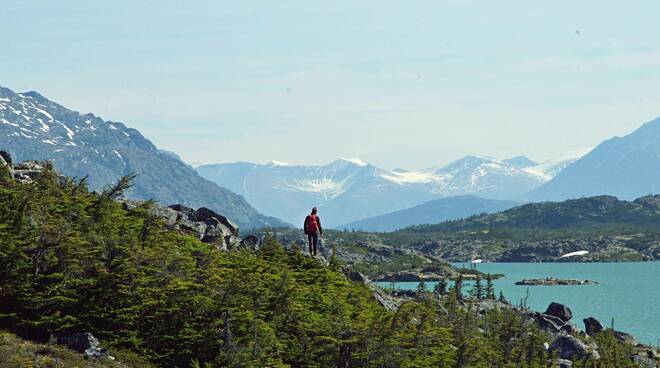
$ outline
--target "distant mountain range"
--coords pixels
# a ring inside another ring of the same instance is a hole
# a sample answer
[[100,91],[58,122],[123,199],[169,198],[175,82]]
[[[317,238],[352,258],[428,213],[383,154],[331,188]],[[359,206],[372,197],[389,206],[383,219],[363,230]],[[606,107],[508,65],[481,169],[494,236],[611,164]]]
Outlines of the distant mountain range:
[[350,223],[337,227],[340,229],[351,229],[374,232],[387,232],[402,229],[413,225],[424,224],[434,224],[446,221],[464,218],[483,213],[493,213],[502,211],[516,206],[517,202],[486,199],[473,196],[455,196],[457,197],[444,198],[430,201],[420,205],[407,209]]
[[[267,164],[258,164],[244,162],[202,165],[196,168],[200,175],[218,184],[244,196],[259,210],[295,224],[299,223],[312,206],[318,206],[326,226],[339,226],[356,221],[410,208],[435,199],[467,195],[472,195],[490,199],[505,200],[516,199],[541,186],[584,152],[578,152],[539,164],[523,156],[503,161],[488,157],[469,156],[447,165],[418,171],[394,170],[382,169],[358,159],[340,159],[323,166],[300,166],[274,161]],[[436,217],[442,220],[443,214]]]
[[644,195],[660,193],[660,117],[645,124],[634,132],[623,137],[616,137],[605,141],[579,160],[567,167],[546,184],[535,190],[527,196],[528,200],[536,201],[547,200],[559,200],[589,196],[604,195],[612,195],[622,199],[630,200]]
[[[244,228],[282,226],[290,222],[298,225],[313,206],[319,207],[326,227],[352,227],[383,231],[409,225],[453,219],[482,212],[497,212],[509,205],[507,201],[526,202],[554,201],[600,195],[611,195],[628,200],[660,191],[660,118],[650,122],[625,137],[616,137],[602,143],[592,150],[577,150],[539,164],[523,155],[503,160],[487,157],[467,156],[448,165],[413,171],[401,169],[389,170],[355,159],[340,159],[323,166],[298,166],[276,161],[264,164],[242,162],[203,165],[193,169],[174,153],[158,149],[137,131],[117,122],[105,121],[92,114],[81,115],[45,98],[36,92],[19,93],[0,87],[0,149],[8,150],[19,160],[32,159],[53,161],[58,170],[69,176],[88,176],[90,187],[97,191],[132,171],[140,174],[127,196],[138,199],[155,199],[165,204],[180,203],[193,207],[205,206],[224,214]],[[474,196],[448,200],[460,196]],[[276,217],[261,215],[265,212]]]
[[0,87],[0,149],[8,151],[18,160],[51,160],[64,175],[76,177],[87,177],[91,189],[99,190],[131,172],[139,174],[127,195],[136,199],[155,199],[165,204],[181,203],[191,207],[208,207],[225,215],[244,228],[285,225],[283,221],[262,215],[249,204],[244,198],[201,177],[189,166],[172,153],[161,151],[137,131],[117,122],[105,121],[92,114],[80,114],[49,100],[36,92],[16,93],[9,89]]

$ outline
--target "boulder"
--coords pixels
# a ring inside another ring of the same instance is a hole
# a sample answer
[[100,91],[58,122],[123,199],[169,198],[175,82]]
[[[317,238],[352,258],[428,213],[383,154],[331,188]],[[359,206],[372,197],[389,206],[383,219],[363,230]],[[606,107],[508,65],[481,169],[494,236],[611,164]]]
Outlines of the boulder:
[[599,357],[597,352],[590,349],[586,344],[574,337],[569,335],[559,335],[551,344],[549,350],[557,354],[560,359],[567,359],[573,361],[585,360],[591,358],[599,359]]
[[91,333],[87,332],[86,333],[58,334],[55,337],[56,343],[63,345],[67,347],[80,353],[82,353],[86,350],[93,347],[97,347],[99,345],[99,341]]
[[260,239],[256,236],[251,234],[243,238],[239,243],[241,247],[255,250],[259,249],[261,243]]
[[569,360],[565,359],[558,359],[556,362],[557,367],[560,368],[571,368],[573,367],[573,363]]
[[158,215],[165,218],[168,227],[193,233],[201,240],[206,243],[215,244],[219,249],[226,250],[229,245],[237,242],[238,238],[238,227],[225,217],[205,207],[195,210],[181,204],[177,204],[158,209]]
[[555,316],[539,313],[535,313],[533,317],[538,327],[543,330],[550,333],[555,334],[563,333],[572,334],[576,332],[577,328],[571,324],[565,322],[560,318]]
[[544,314],[557,317],[561,319],[562,321],[567,322],[573,317],[572,312],[570,308],[565,305],[558,303],[553,302],[549,305]]
[[555,334],[560,333],[564,324],[564,321],[557,317],[545,314],[539,313],[534,314],[534,318],[538,327],[543,330]]
[[109,357],[108,350],[99,346],[99,340],[94,337],[91,333],[88,332],[84,333],[62,334],[55,335],[55,342],[85,355],[85,357],[89,359],[96,358]]
[[598,333],[603,331],[604,329],[603,325],[596,319],[593,317],[589,317],[584,319],[583,320],[585,327],[585,331],[587,335],[592,336]]
[[213,221],[217,221],[227,228],[231,233],[238,233],[238,226],[231,222],[228,218],[217,213],[205,207],[200,207],[194,214],[194,221],[206,222],[210,220]]

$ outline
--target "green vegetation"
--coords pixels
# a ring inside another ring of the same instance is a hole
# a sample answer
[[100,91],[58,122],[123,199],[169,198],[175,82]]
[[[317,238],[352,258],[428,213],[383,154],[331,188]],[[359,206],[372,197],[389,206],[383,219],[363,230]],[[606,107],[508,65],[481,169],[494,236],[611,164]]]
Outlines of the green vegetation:
[[38,368],[63,368],[86,367],[109,368],[113,367],[118,368],[127,366],[132,367],[148,368],[155,366],[137,357],[135,353],[116,351],[113,354],[116,360],[105,359],[93,360],[85,360],[80,354],[59,346],[48,344],[40,344],[24,340],[11,333],[5,332],[0,332],[0,368],[23,368],[27,367]]
[[[347,280],[335,258],[329,267],[295,250],[287,251],[272,238],[266,240],[260,250],[223,252],[188,235],[165,229],[162,220],[151,215],[150,202],[129,210],[115,200],[131,184],[127,180],[99,194],[89,192],[84,182],[61,178],[49,166],[40,179],[28,184],[19,184],[0,175],[0,270],[0,328],[34,341],[46,341],[51,332],[90,331],[127,366],[142,366],[141,359],[168,367],[550,367],[552,361],[543,346],[548,337],[509,308],[493,308],[481,314],[473,300],[463,305],[454,292],[439,300],[422,289],[417,299],[405,302],[396,312],[388,311],[377,302],[368,286]],[[13,359],[22,359],[26,366],[58,366],[34,363],[61,354],[62,361],[76,367],[80,359],[55,347],[11,348],[22,343],[10,335],[3,335],[1,354]],[[615,349],[612,360],[621,358]]]

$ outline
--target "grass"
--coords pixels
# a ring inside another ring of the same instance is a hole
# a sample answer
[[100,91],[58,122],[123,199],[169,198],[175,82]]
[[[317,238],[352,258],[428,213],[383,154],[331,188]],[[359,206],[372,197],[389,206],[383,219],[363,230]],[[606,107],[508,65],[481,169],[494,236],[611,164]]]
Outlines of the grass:
[[40,344],[22,339],[10,333],[0,331],[0,368],[73,368],[80,367],[119,368],[147,368],[155,366],[146,362],[134,354],[120,351],[111,351],[116,360],[106,359],[99,359],[87,360],[80,354],[61,346],[49,344]]

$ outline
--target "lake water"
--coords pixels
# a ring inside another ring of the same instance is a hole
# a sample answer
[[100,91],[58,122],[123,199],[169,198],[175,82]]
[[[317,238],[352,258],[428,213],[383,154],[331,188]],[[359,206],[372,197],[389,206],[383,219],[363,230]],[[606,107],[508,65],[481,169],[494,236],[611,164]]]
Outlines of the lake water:
[[[660,344],[660,262],[642,262],[638,263],[487,263],[478,265],[477,269],[483,272],[504,274],[505,277],[494,281],[496,292],[502,291],[507,299],[515,304],[529,291],[528,305],[531,309],[543,312],[551,301],[565,304],[571,308],[574,316],[572,320],[580,329],[584,329],[583,318],[593,316],[609,327],[613,317],[615,329],[633,334],[641,342],[653,345]],[[547,277],[570,279],[587,279],[599,282],[598,286],[515,286],[515,282],[520,280]],[[413,289],[418,285],[414,282],[396,283],[396,288]],[[436,284],[429,281],[428,286],[431,291]],[[454,264],[460,267],[466,264]],[[389,282],[381,285],[388,286]]]

